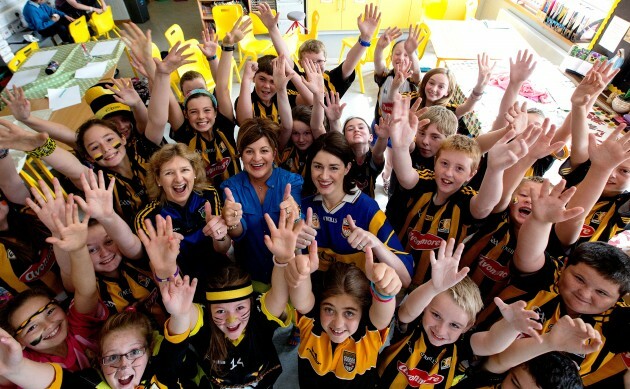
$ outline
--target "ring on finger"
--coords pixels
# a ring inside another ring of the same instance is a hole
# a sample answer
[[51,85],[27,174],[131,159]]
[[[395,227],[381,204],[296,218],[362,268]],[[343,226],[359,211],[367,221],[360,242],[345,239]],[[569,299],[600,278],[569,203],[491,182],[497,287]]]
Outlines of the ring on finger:
[[238,217],[238,211],[236,210],[234,210],[234,216],[235,218]]

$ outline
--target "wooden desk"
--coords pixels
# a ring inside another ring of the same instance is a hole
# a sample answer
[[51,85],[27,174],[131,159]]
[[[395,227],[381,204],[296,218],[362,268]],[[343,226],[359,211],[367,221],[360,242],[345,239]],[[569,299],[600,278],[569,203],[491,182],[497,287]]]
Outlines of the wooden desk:
[[430,40],[437,58],[436,67],[446,60],[465,60],[476,59],[478,54],[485,52],[493,59],[504,59],[514,55],[521,49],[533,50],[529,44],[512,28],[488,28],[484,21],[476,20],[427,20],[426,22],[431,31]]

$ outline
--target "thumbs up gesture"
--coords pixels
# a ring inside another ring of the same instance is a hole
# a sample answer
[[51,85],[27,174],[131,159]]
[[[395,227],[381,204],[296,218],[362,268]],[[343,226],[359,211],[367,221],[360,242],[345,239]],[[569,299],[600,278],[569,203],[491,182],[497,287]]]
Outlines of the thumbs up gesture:
[[287,184],[284,191],[283,200],[279,205],[280,209],[285,211],[286,219],[291,221],[296,220],[300,217],[300,208],[294,199],[291,194],[291,184]]
[[316,238],[317,234],[317,230],[313,226],[312,220],[313,214],[312,207],[308,207],[306,214],[306,223],[303,224],[296,243],[296,248],[300,249],[304,249],[308,247]]
[[367,278],[371,281],[378,292],[383,295],[392,296],[396,295],[401,289],[402,283],[399,277],[393,268],[384,263],[375,263],[373,257],[372,249],[370,247],[366,247],[365,252],[365,273]]
[[226,225],[230,227],[234,226],[240,223],[243,214],[242,209],[242,205],[235,201],[233,194],[229,188],[225,188],[224,192],[225,194],[225,199],[223,208],[221,213]]
[[206,226],[205,225],[202,231],[205,236],[209,236],[214,240],[222,240],[226,237],[227,233],[227,226],[223,217],[217,215],[213,215],[210,203],[206,201],[204,205]]
[[317,250],[317,241],[313,241],[308,250],[308,255],[297,255],[292,262],[291,260],[285,270],[285,280],[290,288],[297,288],[301,282],[310,277],[310,275],[319,268],[319,260]]
[[366,248],[374,248],[379,241],[377,237],[372,233],[361,228],[356,226],[355,221],[353,220],[351,215],[347,215],[346,219],[349,225],[351,233],[347,240],[350,246],[360,251],[365,251]]

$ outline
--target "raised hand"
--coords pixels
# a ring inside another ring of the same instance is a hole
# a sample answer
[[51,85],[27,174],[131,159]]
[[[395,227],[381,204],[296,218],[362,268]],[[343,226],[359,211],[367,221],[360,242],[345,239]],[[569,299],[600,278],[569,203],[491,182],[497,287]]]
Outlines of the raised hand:
[[113,202],[113,192],[115,184],[115,178],[110,179],[109,185],[106,185],[104,175],[102,171],[98,171],[98,182],[93,170],[89,170],[87,179],[84,173],[81,174],[81,180],[82,186],[85,196],[85,200],[75,195],[75,201],[85,212],[90,214],[93,219],[100,220],[109,218],[114,215]]
[[418,47],[421,42],[420,37],[420,27],[417,23],[414,28],[411,24],[409,27],[409,31],[408,36],[404,43],[404,48],[406,52],[407,52],[409,56],[414,55]]
[[620,124],[613,131],[600,145],[598,145],[594,134],[589,134],[589,146],[588,150],[592,168],[599,168],[607,170],[613,169],[630,157],[630,132],[621,135],[626,126],[625,124]]
[[338,92],[329,91],[329,93],[325,93],[324,96],[325,101],[324,110],[325,114],[330,123],[340,119],[342,115],[343,111],[346,106],[346,103],[340,104],[340,96]]
[[39,186],[44,196],[40,195],[39,191],[34,187],[30,188],[34,201],[29,198],[26,199],[26,204],[31,208],[46,227],[50,230],[53,235],[58,235],[59,232],[54,221],[54,217],[61,218],[65,215],[65,202],[61,186],[56,176],[53,180],[53,186],[54,194],[50,190],[43,180],[39,180]]
[[279,205],[280,209],[285,211],[285,215],[286,219],[292,221],[297,220],[300,216],[300,208],[294,199],[291,194],[291,184],[287,184],[284,191],[283,200]]
[[505,114],[505,118],[508,123],[511,124],[517,135],[521,133],[526,129],[528,124],[528,119],[527,104],[528,103],[524,102],[520,104],[516,101],[508,110]]
[[555,136],[556,130],[556,125],[550,125],[550,121],[548,118],[543,121],[540,133],[536,140],[530,145],[528,142],[529,149],[528,156],[537,160],[547,156],[563,147],[565,142],[559,141],[551,143]]
[[313,212],[311,207],[308,207],[306,214],[306,221],[303,225],[298,235],[298,238],[296,244],[296,248],[303,249],[309,246],[316,239],[317,233],[317,229],[313,228],[312,217]]
[[263,2],[259,2],[257,7],[254,12],[260,19],[268,30],[270,30],[276,26],[278,22],[280,14],[278,13],[274,16],[272,12],[271,8],[267,3]]
[[447,242],[443,240],[440,245],[436,259],[434,251],[430,251],[431,273],[431,283],[434,290],[439,293],[446,290],[460,282],[469,273],[469,268],[465,267],[458,271],[459,262],[465,245],[461,242],[454,251],[455,241],[452,237]]
[[493,70],[497,62],[493,62],[490,66],[490,58],[487,53],[483,53],[477,56],[478,62],[478,77],[477,86],[484,87],[488,83]]
[[168,278],[175,273],[171,270],[177,267],[176,261],[179,254],[180,243],[183,238],[181,235],[173,232],[172,220],[169,215],[165,220],[161,215],[157,215],[155,220],[156,224],[156,229],[148,218],[144,220],[146,231],[139,230],[139,237],[142,242],[149,257],[152,266],[156,275],[160,278]]
[[527,49],[523,51],[519,49],[516,59],[514,60],[510,57],[510,82],[514,82],[520,84],[527,80],[533,73],[535,69],[537,63],[534,59],[533,55]]
[[225,187],[225,199],[221,214],[224,219],[227,226],[229,227],[237,225],[240,222],[243,215],[242,209],[242,205],[240,203],[236,202],[230,189]]
[[317,241],[313,241],[308,250],[308,255],[297,255],[293,260],[288,262],[288,265],[285,270],[285,279],[289,287],[296,288],[301,282],[310,277],[310,275],[318,269],[319,265],[319,260],[317,248]]
[[251,19],[245,19],[244,21],[242,15],[235,23],[231,31],[227,33],[223,39],[222,43],[225,45],[232,45],[238,43],[253,29],[249,27],[251,27],[252,23]]
[[188,274],[182,278],[178,277],[170,279],[166,282],[162,282],[158,283],[164,305],[168,313],[172,315],[186,315],[191,309],[193,304],[193,300],[198,280],[195,278],[191,280]]
[[601,90],[597,91],[597,96],[609,84],[621,69],[613,67],[613,63],[605,61],[596,61],[593,66],[589,72],[597,73],[601,75],[604,85]]
[[137,92],[133,86],[131,79],[112,79],[113,86],[106,84],[105,88],[113,92],[115,100],[120,103],[125,104],[131,107],[136,106],[139,104],[143,104],[142,100]]
[[60,237],[53,236],[45,239],[47,242],[52,244],[64,251],[69,252],[77,251],[86,246],[88,229],[89,213],[84,214],[83,222],[79,217],[78,207],[74,202],[73,195],[69,194],[65,209],[65,223],[56,215],[52,217]]
[[19,366],[23,359],[22,347],[18,341],[16,340],[7,332],[4,329],[0,328],[0,376],[3,376],[14,371]]
[[391,115],[384,113],[379,119],[378,124],[375,124],[374,129],[375,134],[380,138],[386,139],[390,137],[390,130],[392,123]]
[[577,188],[574,186],[564,191],[566,181],[562,180],[550,190],[550,184],[546,178],[538,195],[532,187],[530,195],[533,204],[531,218],[542,222],[553,223],[557,223],[571,219],[583,213],[584,209],[580,207],[565,209],[566,205],[574,194]]
[[390,122],[390,137],[393,147],[408,147],[414,140],[420,125],[425,125],[429,123],[428,121],[419,122],[417,117],[414,113],[410,115],[410,100],[408,96],[401,97],[398,93],[394,100]]
[[302,76],[302,80],[304,84],[313,94],[317,96],[321,96],[325,91],[324,80],[322,71],[320,67],[315,64],[311,59],[304,58],[301,63],[305,72],[306,77]]
[[272,60],[273,74],[274,86],[278,89],[285,89],[290,79],[295,75],[294,71],[286,66],[285,56],[281,55]]
[[351,215],[346,215],[346,221],[348,222],[350,229],[350,234],[347,239],[349,245],[353,248],[360,251],[366,251],[367,253],[367,248],[374,248],[380,242],[376,236],[370,232],[363,229],[359,227],[357,227]]
[[210,25],[209,28],[202,30],[202,43],[199,43],[198,45],[203,54],[208,58],[216,55],[218,48],[218,37],[213,29]]
[[258,65],[256,61],[254,61],[248,60],[244,66],[244,70],[242,78],[243,80],[247,80],[250,82],[252,82],[256,73],[258,70]]
[[375,263],[374,261],[372,249],[368,247],[365,251],[365,276],[371,281],[378,292],[384,295],[393,296],[397,294],[402,289],[402,283],[399,277],[393,268],[384,263]]
[[169,75],[176,70],[181,66],[195,62],[192,60],[187,59],[192,56],[192,52],[186,54],[185,51],[189,49],[190,44],[186,44],[180,47],[180,42],[176,42],[172,47],[167,56],[162,60],[155,58],[153,60],[156,66],[156,71],[165,74]]
[[301,220],[296,223],[287,220],[285,209],[281,209],[277,228],[272,218],[266,213],[265,213],[264,217],[270,232],[270,234],[264,236],[264,242],[267,247],[275,257],[277,262],[282,263],[286,263],[296,255],[294,255],[298,236],[305,221]]
[[553,351],[554,350],[578,354],[589,354],[598,350],[603,344],[600,333],[593,328],[591,324],[586,323],[580,318],[573,319],[569,316],[565,315],[558,320],[549,333],[543,336],[551,343]]
[[413,75],[413,71],[411,68],[411,62],[405,69],[402,63],[394,64],[394,78],[391,85],[392,90],[397,91],[403,84],[407,79]]
[[392,42],[399,38],[402,34],[401,30],[397,27],[388,27],[381,35],[378,40],[376,45],[377,49],[383,50],[389,46]]
[[536,339],[540,343],[542,343],[542,339],[538,331],[542,330],[542,324],[536,321],[539,319],[539,315],[534,311],[525,309],[527,304],[523,301],[518,301],[508,305],[503,302],[499,297],[495,297],[494,301],[505,320],[509,322],[515,330],[528,335]]
[[47,133],[38,133],[27,131],[20,127],[4,119],[0,119],[0,148],[21,150],[27,152],[35,149],[40,146],[44,145],[49,136]]
[[148,70],[153,69],[152,52],[152,43],[151,30],[147,30],[145,34],[135,23],[125,23],[122,30],[120,32],[123,41],[139,62],[144,65],[145,68],[150,67],[150,69],[145,69]]
[[357,19],[357,23],[360,34],[360,38],[365,41],[370,41],[379,23],[381,16],[378,7],[371,3],[365,5],[365,9],[364,13],[360,14]]
[[527,155],[528,149],[527,143],[521,138],[517,138],[510,142],[516,134],[516,130],[510,130],[492,147],[488,153],[488,169],[504,170],[515,164],[520,159]]
[[30,116],[31,112],[31,105],[29,100],[25,96],[23,89],[20,87],[14,87],[12,92],[9,88],[5,89],[6,97],[3,95],[0,96],[0,99],[7,105],[11,112],[14,117],[19,121],[23,121],[27,120]]
[[223,217],[222,216],[214,215],[213,216],[210,204],[207,200],[204,206],[205,214],[205,218],[206,224],[202,230],[205,236],[209,236],[214,240],[223,240],[227,235],[227,226]]

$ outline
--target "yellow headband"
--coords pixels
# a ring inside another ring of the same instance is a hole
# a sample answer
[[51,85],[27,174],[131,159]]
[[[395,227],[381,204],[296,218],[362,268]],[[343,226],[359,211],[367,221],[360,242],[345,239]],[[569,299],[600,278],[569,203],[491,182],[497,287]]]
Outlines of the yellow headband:
[[236,301],[244,299],[250,296],[253,292],[253,287],[251,283],[241,285],[231,288],[224,288],[216,290],[213,290],[206,292],[206,300],[211,303],[222,303]]

